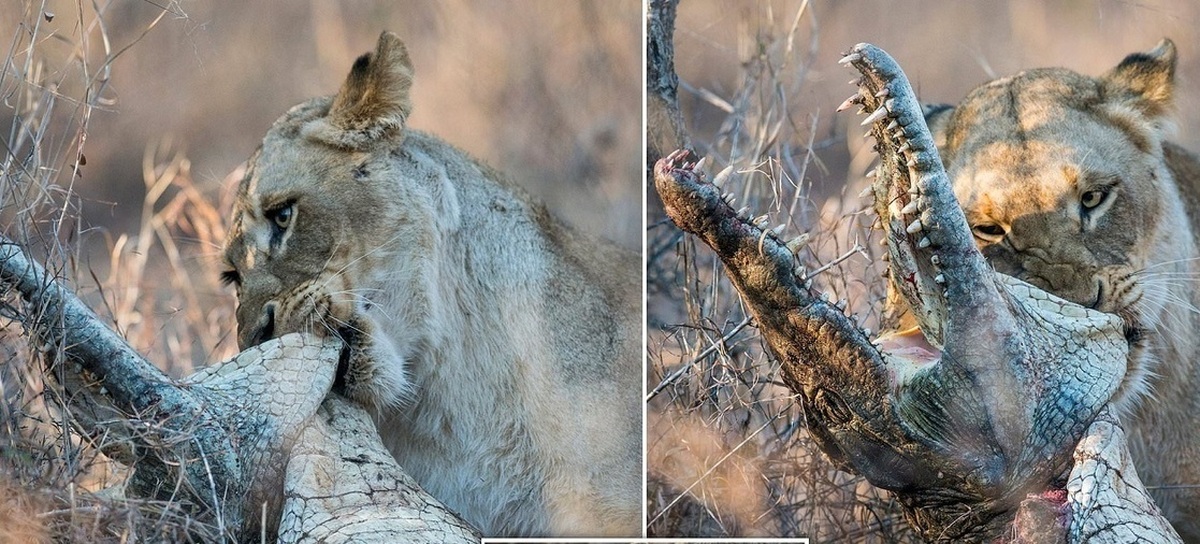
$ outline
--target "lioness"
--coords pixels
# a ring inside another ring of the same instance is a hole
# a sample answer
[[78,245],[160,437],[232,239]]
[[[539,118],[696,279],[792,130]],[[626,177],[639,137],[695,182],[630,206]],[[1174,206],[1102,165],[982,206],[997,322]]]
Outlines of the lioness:
[[981,250],[998,271],[1012,275],[1069,300],[1123,317],[1130,349],[1126,376],[1113,401],[1127,428],[1139,472],[1161,509],[1187,541],[1200,542],[1200,432],[1195,431],[1200,412],[1200,298],[1194,285],[1200,271],[1195,233],[1200,225],[1200,159],[1165,139],[1173,93],[1176,48],[1166,39],[1153,52],[1132,54],[1102,77],[1087,77],[1065,69],[1037,69],[989,82],[973,90],[958,106],[927,106],[926,117],[955,190]]
[[270,129],[241,181],[224,254],[229,266],[224,278],[237,286],[238,344],[244,348],[288,332],[308,330],[338,335],[346,341],[337,387],[341,393],[376,410],[379,433],[400,463],[422,486],[488,535],[638,535],[641,523],[641,379],[640,260],[637,255],[570,229],[493,170],[438,139],[407,128],[413,70],[406,49],[396,35],[384,32],[374,53],[359,57],[336,97],[317,98],[292,108]]

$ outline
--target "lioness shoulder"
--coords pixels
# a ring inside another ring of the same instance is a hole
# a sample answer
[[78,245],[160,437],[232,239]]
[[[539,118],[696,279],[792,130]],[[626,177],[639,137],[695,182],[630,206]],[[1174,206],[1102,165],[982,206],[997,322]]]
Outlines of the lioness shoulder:
[[290,109],[269,131],[240,185],[225,253],[230,268],[225,277],[238,286],[238,338],[243,348],[289,332],[306,330],[340,336],[347,344],[335,390],[375,410],[381,436],[398,461],[424,488],[489,535],[640,535],[641,488],[640,257],[562,224],[495,171],[435,137],[408,128],[413,70],[404,46],[394,34],[383,33],[374,52],[358,59],[336,97],[315,99]]
[[1194,286],[1199,271],[1196,233],[1200,223],[1200,163],[1194,155],[1165,139],[1173,98],[1176,47],[1166,39],[1154,51],[1132,54],[1103,76],[1089,77],[1064,69],[1035,69],[989,82],[973,90],[958,106],[927,106],[927,121],[979,247],[995,269],[1082,305],[1121,316],[1130,348],[1125,379],[1113,400],[1131,434],[1131,446],[1139,472],[1162,509],[1186,540],[1200,540],[1200,434],[1193,430],[1200,407],[1200,337],[1197,333],[1200,299]]

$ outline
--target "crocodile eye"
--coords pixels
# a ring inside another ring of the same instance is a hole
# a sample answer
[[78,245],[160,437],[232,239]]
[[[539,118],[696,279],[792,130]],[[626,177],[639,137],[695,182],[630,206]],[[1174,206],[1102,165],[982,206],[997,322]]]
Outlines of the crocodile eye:
[[1005,228],[998,224],[983,223],[973,226],[972,230],[975,236],[985,241],[994,242],[998,241],[1005,236],[1006,232]]
[[1084,210],[1091,210],[1103,203],[1108,195],[1108,189],[1097,189],[1085,192],[1081,195],[1080,202]]
[[234,269],[230,269],[221,272],[220,277],[220,281],[222,285],[227,286],[231,285],[240,286],[241,282],[240,274]]
[[279,208],[267,212],[267,217],[281,230],[285,230],[289,228],[292,223],[294,216],[294,205],[289,203]]

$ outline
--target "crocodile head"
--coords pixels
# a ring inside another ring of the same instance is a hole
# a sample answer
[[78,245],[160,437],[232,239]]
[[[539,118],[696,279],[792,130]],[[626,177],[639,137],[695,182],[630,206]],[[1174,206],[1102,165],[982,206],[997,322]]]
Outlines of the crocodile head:
[[857,92],[842,107],[861,106],[881,160],[870,191],[887,237],[890,283],[916,319],[918,328],[873,339],[841,307],[814,291],[812,281],[794,266],[795,258],[778,233],[730,206],[732,197],[704,177],[690,152],[677,152],[657,163],[653,177],[668,216],[682,229],[697,235],[717,252],[781,367],[788,386],[799,394],[810,431],[823,451],[844,469],[861,474],[875,485],[895,492],[910,522],[928,539],[989,538],[1008,532],[1022,500],[1057,486],[1070,465],[1072,450],[1112,395],[1123,376],[1127,346],[1120,318],[1081,307],[994,271],[975,247],[970,229],[956,201],[916,97],[898,65],[883,50],[860,43],[842,61],[861,72]]

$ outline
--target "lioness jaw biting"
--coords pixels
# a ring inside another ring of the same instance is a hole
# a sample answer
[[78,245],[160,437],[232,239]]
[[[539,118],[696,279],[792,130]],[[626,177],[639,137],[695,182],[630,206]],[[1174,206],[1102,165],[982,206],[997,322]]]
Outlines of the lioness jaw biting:
[[347,341],[337,391],[376,410],[378,428],[386,446],[421,485],[488,535],[635,535],[640,533],[641,455],[640,392],[640,263],[637,255],[578,232],[558,221],[495,171],[435,137],[408,128],[413,69],[402,41],[384,32],[375,51],[358,59],[336,97],[314,99],[290,109],[268,132],[240,184],[225,255],[231,269],[225,276],[238,286],[239,343],[245,347],[295,330],[334,334]]

